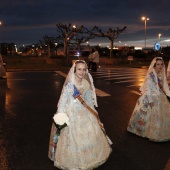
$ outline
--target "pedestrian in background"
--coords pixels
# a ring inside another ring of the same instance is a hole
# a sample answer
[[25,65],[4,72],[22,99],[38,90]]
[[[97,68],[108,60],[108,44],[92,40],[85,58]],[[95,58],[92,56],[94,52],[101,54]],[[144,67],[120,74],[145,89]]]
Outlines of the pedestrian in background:
[[6,71],[4,67],[4,64],[3,59],[1,53],[0,55],[0,78],[3,78],[3,76],[6,76]]
[[142,93],[137,102],[129,122],[127,130],[137,135],[145,138],[149,138],[149,140],[157,142],[161,142],[168,141],[170,140],[170,104],[167,98],[168,95],[170,98],[170,92],[167,81],[165,67],[163,59],[160,57],[155,57],[152,61],[145,78],[143,84],[140,89],[141,93]]
[[93,61],[92,59],[93,64],[92,71],[95,71],[96,73],[98,65],[99,61],[99,53],[97,49],[98,48],[95,48],[93,54]]
[[[108,158],[112,150],[110,146],[111,142],[107,136],[103,132],[101,126],[103,126],[97,117],[90,111],[89,107],[96,113],[95,106],[97,107],[97,103],[95,90],[92,77],[88,71],[86,62],[82,60],[77,60],[72,66],[66,78],[60,98],[58,104],[57,114],[60,113],[66,113],[69,118],[69,125],[62,129],[60,134],[55,153],[53,147],[57,145],[53,143],[54,138],[53,137],[55,128],[53,123],[50,139],[49,154],[49,158],[54,161],[54,166],[55,166],[61,169],[74,170],[91,170],[99,166],[105,162]],[[79,101],[80,97],[83,101]]]
[[89,52],[88,61],[88,69],[91,70],[93,65],[93,54],[94,50],[92,49],[93,50]]

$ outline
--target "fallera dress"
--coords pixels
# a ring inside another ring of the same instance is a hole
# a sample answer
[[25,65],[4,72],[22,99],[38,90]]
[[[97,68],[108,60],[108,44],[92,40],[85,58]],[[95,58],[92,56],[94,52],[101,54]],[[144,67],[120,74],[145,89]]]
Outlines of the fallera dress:
[[[53,156],[49,146],[49,158],[54,161],[54,165],[60,169],[73,170],[90,170],[95,168],[99,166],[105,162],[108,158],[112,150],[106,136],[101,129],[95,116],[82,105],[78,100],[73,97],[74,89],[72,82],[68,81],[63,87],[62,94],[58,103],[57,113],[63,113],[63,112],[67,114],[69,118],[69,126],[62,129],[59,138],[54,156]],[[83,78],[81,86],[75,85],[80,92],[82,97],[85,101],[91,108],[95,109],[92,98],[92,93],[89,82]],[[52,144],[53,136],[55,132],[55,128],[53,124],[50,139],[50,144]]]
[[[142,94],[139,98],[137,102],[129,122],[127,129],[130,132],[142,137],[148,138],[152,141],[159,142],[167,141],[170,140],[170,104],[167,98],[167,95],[170,96],[170,92],[167,86],[166,78],[164,72],[165,69],[163,69],[162,73],[158,75],[154,70],[155,69],[150,69],[144,83],[144,86],[141,88],[143,93]],[[164,89],[164,93],[158,85],[158,81]],[[154,102],[152,107],[151,108],[150,103]]]

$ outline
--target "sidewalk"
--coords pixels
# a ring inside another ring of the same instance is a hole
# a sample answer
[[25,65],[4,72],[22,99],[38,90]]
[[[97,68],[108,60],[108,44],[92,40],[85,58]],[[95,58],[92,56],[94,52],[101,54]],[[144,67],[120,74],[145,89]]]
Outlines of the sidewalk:
[[[33,59],[23,58],[9,58],[7,59],[6,60],[6,69],[8,72],[17,71],[53,71],[66,69],[70,68],[72,64],[72,60],[76,60],[73,58],[68,61],[67,62],[65,58],[56,59],[50,58],[47,60],[40,58]],[[125,60],[126,61],[121,61],[113,59],[105,58],[101,58],[99,63],[97,64],[98,66],[98,68],[113,68],[120,67],[139,68],[148,68],[147,64],[145,63],[131,62],[131,63]],[[85,60],[88,65],[88,61],[87,58],[78,58]],[[114,60],[114,62],[108,62],[108,60]]]
[[[28,67],[22,68],[24,67],[17,68],[13,67],[15,68],[10,67],[10,69],[7,65],[6,70],[7,72],[20,71],[50,71],[65,70],[70,68],[72,66],[64,66],[62,65],[58,66],[58,65],[55,67],[52,65],[45,68],[43,67],[37,67],[35,64],[35,67]],[[137,66],[125,64],[109,64],[101,63],[102,62],[98,63],[98,69],[106,68],[110,69],[109,68],[127,67],[130,68],[138,68],[145,69],[149,67],[144,65],[142,66]]]

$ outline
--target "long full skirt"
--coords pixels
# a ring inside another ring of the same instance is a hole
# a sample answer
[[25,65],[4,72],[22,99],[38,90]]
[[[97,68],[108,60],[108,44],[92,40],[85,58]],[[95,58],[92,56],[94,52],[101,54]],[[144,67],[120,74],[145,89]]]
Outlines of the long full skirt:
[[127,130],[139,136],[148,138],[152,141],[159,142],[167,141],[170,140],[170,104],[165,94],[161,93],[158,97],[158,95],[153,96],[153,104],[152,108],[149,104],[147,95],[144,95],[140,96],[137,102],[129,122]]
[[49,158],[53,160],[54,162],[54,166],[55,166],[61,169],[74,170],[79,170],[77,169],[85,170],[89,169],[87,170],[93,169],[104,163],[108,158],[112,150],[106,136],[101,129],[95,116],[91,113],[85,108],[80,106],[78,109],[75,107],[70,108],[70,106],[67,110],[67,113],[69,117],[70,125],[61,130],[61,131],[57,145],[56,150],[53,157],[51,154],[53,143],[54,136],[56,129],[53,124],[52,128],[50,140],[49,154]]

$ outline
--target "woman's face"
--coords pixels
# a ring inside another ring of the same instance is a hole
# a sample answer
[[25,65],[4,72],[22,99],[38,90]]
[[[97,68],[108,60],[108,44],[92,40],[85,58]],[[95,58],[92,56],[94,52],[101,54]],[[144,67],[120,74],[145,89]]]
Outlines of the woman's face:
[[164,65],[162,60],[158,60],[156,61],[155,70],[156,72],[160,72],[162,69]]
[[86,67],[85,63],[80,63],[76,64],[76,67],[75,74],[77,78],[81,79],[85,76],[86,72]]

